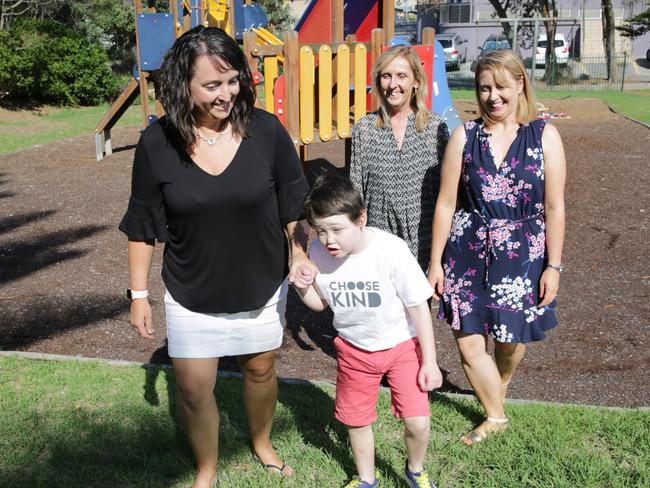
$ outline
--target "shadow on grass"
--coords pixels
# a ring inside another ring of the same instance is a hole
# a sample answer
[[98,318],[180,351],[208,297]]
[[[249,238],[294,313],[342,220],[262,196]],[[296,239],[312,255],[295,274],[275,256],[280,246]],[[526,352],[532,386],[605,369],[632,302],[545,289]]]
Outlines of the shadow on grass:
[[[290,384],[281,385],[279,396],[279,402],[292,413],[291,424],[297,428],[306,444],[328,455],[344,470],[348,479],[355,475],[357,471],[348,439],[347,427],[334,418],[334,399],[319,387],[301,384],[299,388],[294,387]],[[388,459],[385,459],[380,451],[376,451],[375,458],[376,467],[381,473],[382,480],[390,480],[394,486],[400,486],[403,482],[403,476],[401,472],[396,472]],[[279,421],[279,428],[283,427]]]
[[479,424],[485,419],[484,414],[479,404],[467,404],[467,402],[459,400],[447,395],[434,393],[430,395],[430,402],[434,402],[439,403],[450,409],[458,413],[470,421],[474,426]]
[[[127,486],[147,488],[172,486],[179,478],[187,476],[188,466],[193,465],[188,450],[179,445],[173,424],[165,419],[166,414],[125,404],[116,421],[83,408],[70,412],[66,425],[62,426],[48,419],[46,413],[33,413],[31,429],[39,429],[30,443],[14,450],[11,464],[14,468],[4,468],[2,486],[8,488],[41,487],[56,488],[83,487],[122,488]],[[123,419],[130,420],[124,424]],[[15,460],[22,455],[23,459]]]

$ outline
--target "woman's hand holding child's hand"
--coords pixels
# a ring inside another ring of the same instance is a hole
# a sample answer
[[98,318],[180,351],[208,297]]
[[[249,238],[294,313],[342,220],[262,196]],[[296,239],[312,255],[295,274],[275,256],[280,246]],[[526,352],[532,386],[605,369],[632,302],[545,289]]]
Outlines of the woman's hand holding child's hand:
[[297,266],[292,277],[290,274],[289,281],[294,287],[302,289],[307,288],[313,284],[317,271],[314,265],[310,263],[302,263]]

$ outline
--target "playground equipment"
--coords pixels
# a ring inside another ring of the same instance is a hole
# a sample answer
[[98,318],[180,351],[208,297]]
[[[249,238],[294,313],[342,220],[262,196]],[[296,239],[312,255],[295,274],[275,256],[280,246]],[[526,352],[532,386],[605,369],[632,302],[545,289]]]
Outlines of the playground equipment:
[[110,130],[139,95],[143,112],[143,126],[152,123],[163,114],[163,108],[156,98],[155,115],[151,113],[149,105],[149,81],[153,82],[155,99],[155,72],[159,69],[165,54],[176,38],[186,31],[199,25],[220,27],[234,38],[241,41],[244,33],[252,29],[257,29],[262,35],[271,33],[262,28],[269,23],[266,14],[262,8],[248,0],[170,0],[170,12],[156,12],[152,0],[145,0],[148,7],[144,8],[142,0],[133,0],[136,20],[136,41],[137,63],[133,71],[133,78],[95,128],[95,139],[97,159],[101,160],[103,156],[112,154]]
[[[97,160],[112,153],[110,130],[137,97],[141,96],[144,127],[163,115],[163,107],[155,100],[155,115],[149,109],[149,81],[153,82],[155,96],[155,74],[166,52],[178,36],[197,25],[220,27],[241,42],[256,84],[264,83],[264,109],[277,115],[287,129],[305,161],[308,144],[350,138],[353,125],[370,110],[378,109],[378,100],[370,95],[370,70],[380,53],[390,45],[394,30],[394,0],[312,0],[293,31],[284,32],[284,42],[264,28],[267,24],[266,12],[249,0],[172,0],[170,12],[158,13],[154,9],[142,10],[142,0],[135,0],[138,63],[134,71],[134,77],[97,126],[95,132]],[[449,96],[442,45],[434,41],[434,29],[426,28],[423,32],[422,46],[414,46],[421,59],[430,84],[427,106],[442,116],[451,130],[461,123]]]

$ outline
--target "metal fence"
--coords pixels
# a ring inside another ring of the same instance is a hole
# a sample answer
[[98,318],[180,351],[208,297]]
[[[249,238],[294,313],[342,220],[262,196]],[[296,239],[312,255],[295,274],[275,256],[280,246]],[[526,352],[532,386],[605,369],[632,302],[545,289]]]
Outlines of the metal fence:
[[[579,58],[569,58],[566,64],[557,64],[554,76],[546,70],[544,64],[533,66],[530,57],[524,61],[531,83],[536,91],[574,91],[623,90],[628,69],[628,60],[626,52],[615,56],[613,77],[608,78],[606,57],[602,55],[586,55]],[[455,67],[447,66],[447,78],[450,89],[474,89],[474,69],[476,61],[468,60],[461,64],[460,70],[455,70]]]

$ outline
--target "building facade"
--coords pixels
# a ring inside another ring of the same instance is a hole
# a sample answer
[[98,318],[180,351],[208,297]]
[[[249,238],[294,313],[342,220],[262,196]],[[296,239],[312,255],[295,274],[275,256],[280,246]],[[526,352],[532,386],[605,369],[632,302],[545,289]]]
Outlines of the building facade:
[[[468,40],[468,58],[475,58],[478,54],[478,49],[489,35],[503,33],[502,25],[498,20],[494,8],[488,0],[448,0],[438,3],[438,9],[419,9],[418,22],[418,31],[427,26],[435,27],[437,33],[454,32]],[[570,43],[570,51],[573,56],[604,55],[601,0],[556,0],[559,18],[557,31],[563,34]],[[612,0],[617,25],[650,7],[650,0]],[[643,58],[650,45],[650,33],[632,41],[616,32],[616,52],[626,52],[636,58]],[[522,31],[519,40],[523,57],[532,55],[532,22],[518,21],[518,28],[529,26]],[[546,32],[541,21],[538,34]],[[419,4],[427,4],[425,0]]]

